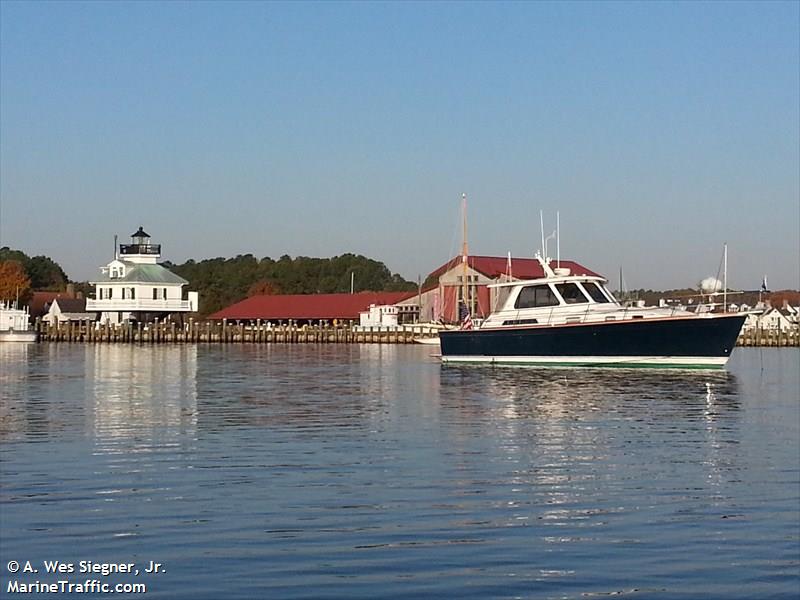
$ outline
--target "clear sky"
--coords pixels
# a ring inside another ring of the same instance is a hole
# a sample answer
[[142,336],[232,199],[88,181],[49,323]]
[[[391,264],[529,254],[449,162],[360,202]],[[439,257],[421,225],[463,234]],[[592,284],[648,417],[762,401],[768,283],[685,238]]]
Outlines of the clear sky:
[[539,209],[544,210],[550,231],[560,210],[562,257],[576,260],[615,280],[622,265],[628,287],[661,289],[689,286],[718,271],[724,241],[729,243],[729,285],[754,290],[766,273],[771,289],[800,288],[800,2],[577,2],[468,3],[22,2],[0,3],[0,244],[56,259],[74,280],[90,279],[112,256],[114,233],[123,241],[141,224],[172,262],[251,253],[257,256],[329,256],[353,251],[382,261],[410,280],[430,272],[460,250],[459,208],[462,191],[469,196],[469,247],[473,254],[529,256],[540,246]]

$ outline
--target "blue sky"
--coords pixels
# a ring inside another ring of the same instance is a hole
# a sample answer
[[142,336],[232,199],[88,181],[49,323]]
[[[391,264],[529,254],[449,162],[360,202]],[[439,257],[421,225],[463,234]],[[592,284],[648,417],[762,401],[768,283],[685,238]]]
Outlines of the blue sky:
[[57,259],[73,279],[88,279],[111,257],[114,233],[124,241],[141,223],[172,262],[249,253],[258,256],[329,256],[352,251],[378,259],[411,280],[434,269],[459,251],[459,208],[462,191],[469,196],[469,247],[474,254],[529,256],[539,247],[539,210],[544,210],[550,231],[560,210],[563,254],[615,279],[622,265],[628,286],[658,289],[689,286],[717,272],[724,242],[728,241],[731,286],[755,289],[767,273],[771,289],[800,287],[800,2],[355,3],[156,2],[0,3],[0,244]]

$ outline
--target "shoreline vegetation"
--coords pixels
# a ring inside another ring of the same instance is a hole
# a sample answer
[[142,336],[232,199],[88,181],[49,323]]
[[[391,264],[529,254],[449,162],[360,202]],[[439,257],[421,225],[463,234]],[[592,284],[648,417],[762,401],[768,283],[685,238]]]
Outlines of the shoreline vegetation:
[[[269,257],[258,259],[251,253],[230,258],[217,257],[197,261],[192,258],[178,265],[167,260],[161,264],[189,282],[187,288],[198,292],[201,300],[201,312],[196,315],[198,320],[246,298],[259,295],[345,293],[364,291],[417,291],[418,284],[390,271],[384,263],[361,255],[347,253],[328,258],[282,256],[276,260]],[[0,251],[0,300],[13,301],[19,298],[21,304],[26,304],[34,291],[66,292],[68,284],[78,293],[88,298],[95,292],[88,282],[72,281],[57,262],[46,256],[30,257],[18,250],[2,247]],[[614,293],[628,300],[643,300],[646,305],[656,305],[660,298],[687,299],[700,297],[697,289],[685,288],[661,291],[638,289]],[[753,306],[761,299],[779,307],[785,298],[793,304],[800,302],[800,291],[783,290],[761,294],[757,291],[733,292],[728,301]]]

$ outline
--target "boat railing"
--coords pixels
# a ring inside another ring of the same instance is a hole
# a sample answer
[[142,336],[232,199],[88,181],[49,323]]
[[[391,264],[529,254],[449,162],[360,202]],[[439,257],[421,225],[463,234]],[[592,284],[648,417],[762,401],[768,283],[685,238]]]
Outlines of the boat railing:
[[[647,318],[646,313],[654,311],[661,311],[657,316],[664,316],[675,317],[686,311],[679,307],[672,306],[668,314],[664,307],[651,307],[623,306],[611,313],[606,314],[606,311],[592,311],[593,304],[587,304],[584,310],[565,315],[555,310],[564,306],[554,306],[538,321],[537,326],[555,326],[567,324],[583,324],[595,321],[622,321],[633,319]],[[508,317],[512,320],[519,321],[525,318],[525,314],[518,309]]]

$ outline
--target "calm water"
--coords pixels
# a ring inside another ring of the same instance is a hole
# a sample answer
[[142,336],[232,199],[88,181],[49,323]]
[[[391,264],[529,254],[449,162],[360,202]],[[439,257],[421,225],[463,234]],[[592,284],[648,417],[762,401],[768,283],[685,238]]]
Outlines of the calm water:
[[[501,369],[441,366],[424,346],[296,346],[160,347],[0,344],[0,580],[5,598],[11,581],[145,583],[148,598],[588,598],[621,595],[639,598],[796,598],[800,590],[800,351],[789,349],[737,349],[726,372]],[[108,563],[163,564],[164,573],[96,575],[44,573],[43,560]],[[11,560],[40,569],[39,574],[7,572]]]

